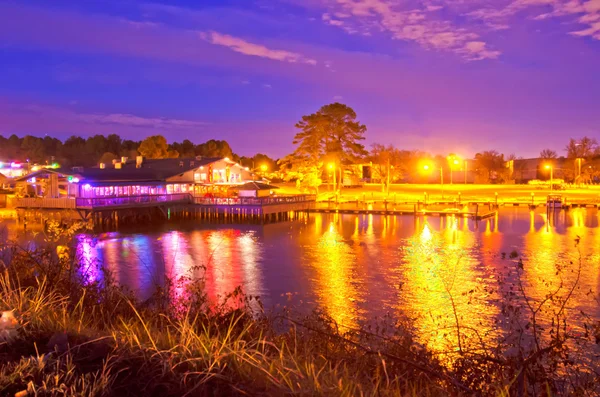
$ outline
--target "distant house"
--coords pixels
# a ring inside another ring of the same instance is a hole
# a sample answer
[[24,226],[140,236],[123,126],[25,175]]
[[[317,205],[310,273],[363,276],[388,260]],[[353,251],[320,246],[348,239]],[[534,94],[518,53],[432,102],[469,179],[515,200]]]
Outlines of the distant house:
[[58,197],[62,196],[94,198],[189,193],[198,195],[224,192],[229,186],[242,184],[254,180],[254,175],[242,166],[226,158],[205,157],[162,159],[145,159],[139,156],[134,160],[122,159],[111,164],[101,164],[97,167],[75,167],[69,170],[61,169],[43,169],[18,179],[17,182],[27,184],[29,193],[33,189],[35,195],[47,197]]
[[525,159],[517,159],[508,161],[506,165],[509,172],[509,178],[517,183],[527,183],[533,180],[550,180],[550,171],[545,167],[550,164],[553,169],[553,178],[564,180],[568,182],[572,182],[576,175],[576,160],[562,157],[554,159],[533,158]]

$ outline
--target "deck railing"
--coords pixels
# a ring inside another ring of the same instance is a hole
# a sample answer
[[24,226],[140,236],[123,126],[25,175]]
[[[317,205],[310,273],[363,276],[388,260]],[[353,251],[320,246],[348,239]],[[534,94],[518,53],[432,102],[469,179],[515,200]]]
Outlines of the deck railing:
[[219,205],[225,205],[236,206],[240,205],[255,206],[259,206],[279,204],[305,202],[313,202],[317,199],[315,195],[294,195],[292,196],[257,197],[242,197],[220,198],[198,197],[194,197],[194,203],[198,205],[204,205],[208,206]]
[[41,208],[64,209],[93,209],[115,207],[122,207],[160,203],[186,203],[209,206],[220,205],[233,205],[260,206],[291,203],[312,202],[316,200],[316,195],[297,195],[283,196],[261,197],[257,198],[253,197],[211,198],[205,197],[194,197],[190,194],[186,193],[178,193],[174,194],[148,195],[143,196],[80,198],[25,198],[15,199],[14,204],[16,208]]
[[39,208],[62,209],[76,209],[76,200],[73,198],[16,198],[12,201],[15,208]]
[[110,207],[129,206],[142,204],[165,203],[171,203],[175,202],[188,203],[192,203],[192,196],[187,193],[177,193],[175,194],[147,195],[139,196],[116,197],[108,198],[77,198],[76,200],[78,208],[95,208]]

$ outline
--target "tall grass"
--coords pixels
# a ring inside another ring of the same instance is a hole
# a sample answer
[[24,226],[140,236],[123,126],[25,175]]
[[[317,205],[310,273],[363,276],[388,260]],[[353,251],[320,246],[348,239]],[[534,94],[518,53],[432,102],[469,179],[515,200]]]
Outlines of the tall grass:
[[[0,395],[35,396],[221,396],[239,395],[280,396],[369,396],[552,395],[563,389],[574,395],[593,395],[597,388],[592,367],[581,369],[579,380],[570,380],[572,388],[558,389],[556,385],[561,376],[551,372],[568,354],[567,334],[562,331],[546,345],[522,349],[516,357],[507,353],[508,345],[500,345],[487,356],[464,349],[451,367],[441,362],[434,353],[417,343],[408,328],[398,324],[370,329],[343,329],[324,313],[318,311],[302,316],[284,311],[270,314],[256,311],[256,298],[246,297],[238,289],[218,304],[210,304],[201,288],[202,283],[189,280],[172,280],[149,301],[140,303],[131,294],[115,285],[106,269],[102,282],[89,280],[84,271],[91,265],[82,263],[81,258],[56,254],[56,247],[66,244],[62,237],[55,236],[40,250],[26,250],[14,244],[3,245],[4,265],[0,277],[0,310],[11,310],[18,323],[10,337],[0,343]],[[542,332],[533,325],[534,336]],[[172,293],[184,288],[187,293]],[[73,237],[66,232],[65,241]]]

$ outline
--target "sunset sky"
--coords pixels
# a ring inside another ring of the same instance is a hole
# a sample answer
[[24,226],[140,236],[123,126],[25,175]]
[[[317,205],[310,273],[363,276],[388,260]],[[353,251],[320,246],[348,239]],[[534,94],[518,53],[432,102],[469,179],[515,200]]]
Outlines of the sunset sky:
[[162,133],[169,141],[189,139],[197,144],[212,138],[228,140],[235,152],[247,156],[261,151],[275,157],[291,152],[295,121],[325,104],[337,101],[351,105],[368,128],[367,143],[391,143],[400,148],[471,156],[477,151],[493,149],[526,157],[537,156],[541,149],[553,148],[562,156],[569,137],[579,138],[585,135],[600,139],[600,0],[172,0],[161,3],[126,1],[8,1],[0,0],[0,134],[69,136],[117,133],[129,140]]

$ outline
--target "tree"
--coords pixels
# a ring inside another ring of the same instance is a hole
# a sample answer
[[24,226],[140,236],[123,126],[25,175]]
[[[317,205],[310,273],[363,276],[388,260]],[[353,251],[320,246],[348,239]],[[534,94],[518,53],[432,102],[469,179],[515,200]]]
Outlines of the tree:
[[378,143],[373,143],[369,158],[373,168],[379,176],[381,180],[382,192],[389,193],[389,183],[393,182],[400,171],[400,159],[401,155],[400,151],[391,145],[392,144],[386,146]]
[[292,157],[294,155],[289,155],[278,161],[279,170],[285,170],[284,179],[286,181],[295,181],[297,188],[303,191],[311,191],[318,195],[319,187],[322,183],[323,164],[319,162],[314,163],[305,159],[304,160]]
[[99,162],[99,163],[103,163],[108,165],[112,164],[113,160],[118,159],[118,158],[114,153],[108,152],[106,152],[100,157]]
[[545,159],[556,159],[558,156],[556,151],[549,149],[545,149],[540,152],[540,158]]
[[195,146],[192,142],[187,139],[185,139],[182,143],[174,142],[171,146],[170,144],[170,149],[176,151],[180,154],[181,157],[194,157],[195,155]]
[[589,159],[595,156],[600,155],[600,148],[596,139],[587,137],[584,137],[578,140],[571,138],[568,144],[565,148],[567,154],[567,158],[574,159],[580,158],[585,159]]
[[479,174],[485,182],[501,182],[507,169],[505,165],[504,155],[494,150],[481,152],[475,155],[476,165]]
[[[70,136],[64,143],[62,149],[62,157],[66,160],[67,164],[74,166],[80,166],[91,165],[90,160],[85,151],[86,144],[86,140],[80,137],[76,136]],[[92,165],[95,161],[95,159],[92,159]]]
[[344,165],[352,164],[368,155],[368,153],[360,142],[365,139],[366,126],[356,120],[357,116],[353,109],[344,104],[334,103],[322,107],[315,113],[305,116],[296,124],[296,128],[302,130],[294,136],[293,144],[297,146],[291,157],[305,169],[309,167],[323,166],[325,164],[333,163],[339,176],[340,186],[343,179]]
[[198,155],[208,157],[227,157],[234,160],[236,156],[235,156],[230,146],[227,141],[221,140],[212,140],[212,139],[208,141],[195,147],[195,154]]
[[142,141],[138,149],[139,153],[143,156],[149,159],[176,158],[179,154],[175,151],[170,151],[166,140],[163,136],[159,135],[155,135],[147,138]]
[[21,155],[27,160],[31,163],[44,163],[46,154],[44,148],[43,139],[29,135],[28,135],[23,138],[21,146]]

